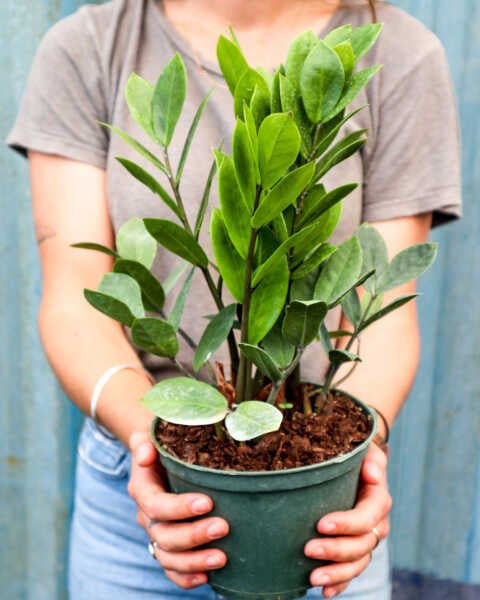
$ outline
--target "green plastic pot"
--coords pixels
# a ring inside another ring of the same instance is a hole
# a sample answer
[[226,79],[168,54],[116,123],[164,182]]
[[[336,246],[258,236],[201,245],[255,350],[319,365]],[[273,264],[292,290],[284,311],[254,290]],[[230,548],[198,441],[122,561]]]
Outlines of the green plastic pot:
[[351,509],[355,502],[361,464],[376,430],[376,413],[357,399],[345,394],[355,401],[372,420],[372,430],[368,438],[351,452],[320,463],[303,467],[276,471],[235,472],[206,468],[179,460],[171,455],[159,444],[154,435],[158,419],[153,420],[151,432],[153,441],[160,454],[160,460],[166,471],[171,490],[176,493],[197,492],[208,494],[214,502],[214,509],[208,516],[221,516],[230,524],[230,532],[226,537],[211,544],[227,553],[228,561],[225,567],[209,572],[209,583],[217,593],[232,599],[288,600],[303,596],[310,586],[309,575],[314,568],[326,563],[309,559],[304,554],[304,544],[313,537],[317,537],[316,524],[320,518],[331,512]]

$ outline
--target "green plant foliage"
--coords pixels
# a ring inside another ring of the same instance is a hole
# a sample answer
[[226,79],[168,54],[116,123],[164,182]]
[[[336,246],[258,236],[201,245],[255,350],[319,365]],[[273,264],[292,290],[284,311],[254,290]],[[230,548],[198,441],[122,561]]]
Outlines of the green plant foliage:
[[294,281],[303,278],[320,265],[336,251],[336,247],[328,243],[322,243],[314,248],[296,268],[292,271],[291,278]]
[[[268,108],[270,107],[270,94],[268,86],[263,76],[254,69],[248,68],[241,75],[235,88],[234,97],[234,109],[236,118],[242,118],[243,114],[243,108],[244,102],[252,108],[252,113],[255,118],[255,112],[251,104],[254,93],[257,89],[257,103],[262,104]],[[256,110],[258,110],[258,105]]]
[[278,430],[282,421],[283,416],[280,410],[268,403],[257,401],[244,401],[232,412],[228,414],[225,420],[225,424],[228,431],[232,438],[240,442],[253,439],[270,432]]
[[204,268],[208,267],[208,258],[202,248],[191,234],[180,226],[173,222],[164,219],[146,218],[143,221],[147,230],[154,239],[168,250],[184,259],[194,265]]
[[171,311],[169,316],[168,321],[173,327],[176,332],[179,329],[182,316],[184,311],[185,305],[186,300],[192,284],[195,269],[193,266],[190,270],[176,298],[174,305]]
[[252,213],[255,205],[257,174],[255,156],[253,152],[253,145],[250,138],[247,125],[242,120],[238,119],[237,120],[233,136],[233,157],[234,169],[245,203],[248,208],[250,213]]
[[405,304],[420,295],[416,293],[415,294],[411,294],[400,297],[390,303],[383,308],[379,310],[367,319],[360,325],[359,330],[362,331],[375,322],[397,309],[401,307]]
[[134,217],[124,223],[117,232],[116,239],[116,244],[117,250],[121,257],[127,259],[141,263],[148,271],[152,265],[156,254],[157,246],[156,242],[146,229],[142,219]]
[[282,328],[283,333],[286,339],[293,345],[303,348],[313,341],[316,336],[321,323],[326,315],[328,308],[326,302],[311,300],[313,301],[293,301],[287,306]]
[[177,123],[183,108],[186,94],[186,78],[187,78],[185,66],[178,52],[167,65],[164,69],[157,81],[154,91],[151,104],[153,129],[160,144],[164,147],[168,147],[171,141]]
[[172,270],[164,281],[163,284],[163,288],[166,296],[169,294],[181,278],[190,264],[182,260],[172,269]]
[[339,44],[349,39],[353,30],[352,25],[347,24],[331,30],[325,37],[324,41],[329,47],[333,48]]
[[390,264],[386,267],[380,275],[377,281],[377,292],[382,293],[395,288],[422,275],[432,264],[435,259],[437,251],[437,245],[433,243],[420,243],[412,246],[402,251],[394,257]]
[[135,319],[131,328],[132,338],[135,344],[140,348],[158,356],[171,358],[175,357],[179,349],[179,345],[175,330],[171,324],[166,321],[156,318],[147,317]]
[[274,382],[280,380],[282,376],[279,368],[272,357],[268,353],[267,351],[260,347],[244,343],[240,343],[239,346],[243,354],[253,362],[264,375]]
[[239,80],[245,71],[249,69],[249,66],[237,44],[231,41],[222,34],[219,38],[217,45],[217,57],[221,71],[232,95],[235,93],[235,90]]
[[283,321],[282,314],[273,327],[264,338],[261,345],[279,368],[285,368],[292,362],[295,351],[295,346],[291,344],[283,335],[281,325]]
[[154,90],[153,85],[136,74],[132,73],[127,82],[125,90],[125,97],[131,116],[144,131],[148,134],[151,139],[156,140],[152,122],[152,107],[151,107]]
[[106,273],[102,278],[98,287],[98,291],[115,299],[121,302],[128,307],[132,314],[136,317],[144,317],[144,312],[141,295],[141,290],[139,284],[131,277],[125,274],[117,273]]
[[193,367],[196,373],[201,367],[222,344],[226,339],[233,326],[236,313],[236,304],[232,304],[222,309],[219,313],[212,318],[208,324],[199,342],[193,358]]
[[162,310],[165,298],[165,293],[161,284],[145,266],[141,263],[133,260],[123,259],[119,259],[115,261],[114,268],[114,273],[122,273],[127,275],[134,279],[139,284],[142,295],[142,303],[147,310],[159,311]]
[[349,39],[336,45],[333,49],[339,57],[343,67],[345,78],[345,84],[348,84],[354,71],[355,65],[355,57],[353,49],[352,44]]
[[181,156],[180,158],[176,176],[176,180],[177,184],[180,182],[183,172],[186,160],[194,137],[205,108],[211,95],[210,91],[203,100],[199,106],[194,116],[192,123],[190,127],[183,147]]
[[304,206],[304,211],[299,221],[299,227],[316,219],[333,206],[341,201],[359,186],[355,183],[351,183],[340,186],[332,190],[327,194],[322,186],[315,186],[310,190],[305,199]]
[[142,397],[141,402],[157,416],[171,423],[182,425],[196,426],[213,424],[223,420],[228,410],[228,405],[224,396],[217,390],[206,383],[185,377],[178,377],[161,381],[155,385]]
[[301,145],[300,149],[304,158],[308,159],[311,151],[312,135],[311,135],[313,126],[306,113],[298,91],[292,83],[284,76],[279,74],[279,87],[281,106],[281,110],[292,114],[301,136]]
[[300,88],[300,77],[305,60],[312,50],[319,42],[318,36],[311,30],[309,30],[297,37],[292,43],[289,49],[285,65],[285,73],[288,79],[298,91]]
[[378,66],[374,66],[355,73],[352,77],[347,89],[343,94],[339,102],[323,120],[327,121],[331,119],[341,112],[357,97],[360,92],[367,84],[370,80],[383,66],[379,65]]
[[369,51],[376,41],[384,25],[380,23],[370,23],[353,29],[349,38],[354,52],[356,63]]
[[362,310],[357,290],[355,289],[351,289],[342,300],[342,309],[346,317],[353,327],[357,328],[361,321],[362,315]]
[[84,296],[89,303],[97,310],[103,313],[113,319],[127,326],[131,326],[135,318],[129,308],[122,302],[106,294],[88,289],[84,289]]
[[360,357],[357,355],[348,351],[340,349],[334,349],[329,351],[329,359],[332,364],[336,365],[340,365],[347,362],[357,362],[361,361]]
[[70,245],[71,247],[78,248],[93,250],[106,254],[114,258],[119,258],[118,253],[111,249],[101,244],[90,242],[81,242],[75,243]]
[[365,223],[358,230],[357,235],[361,245],[363,258],[362,272],[365,273],[375,268],[375,274],[365,282],[365,288],[370,292],[375,293],[377,280],[388,267],[388,253],[386,245],[378,230],[371,226]]

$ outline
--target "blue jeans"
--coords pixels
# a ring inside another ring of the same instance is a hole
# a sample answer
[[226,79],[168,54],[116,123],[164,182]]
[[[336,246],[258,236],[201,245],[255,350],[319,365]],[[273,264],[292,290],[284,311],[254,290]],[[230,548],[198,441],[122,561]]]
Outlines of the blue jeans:
[[[184,590],[178,587],[167,578],[158,562],[152,559],[147,550],[148,538],[146,532],[136,523],[136,505],[127,493],[130,464],[130,455],[122,444],[99,429],[91,419],[86,419],[79,441],[74,512],[71,531],[69,566],[69,600],[141,600],[165,598],[172,600],[221,600],[219,596],[207,585],[191,590]],[[371,564],[350,586],[340,597],[353,600],[391,600],[387,542],[382,542],[374,552]],[[321,588],[311,588],[306,597],[311,600],[321,599]]]

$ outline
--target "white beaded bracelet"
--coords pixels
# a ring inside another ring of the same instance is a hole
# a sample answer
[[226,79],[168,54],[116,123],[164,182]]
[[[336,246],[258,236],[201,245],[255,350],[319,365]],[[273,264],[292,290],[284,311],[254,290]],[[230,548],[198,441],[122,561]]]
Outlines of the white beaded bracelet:
[[136,365],[124,364],[118,364],[120,365],[115,365],[107,369],[99,378],[95,386],[91,397],[90,406],[90,415],[92,419],[96,421],[96,411],[99,398],[103,389],[112,376],[123,369],[132,369],[145,374],[154,385],[156,379],[145,369]]

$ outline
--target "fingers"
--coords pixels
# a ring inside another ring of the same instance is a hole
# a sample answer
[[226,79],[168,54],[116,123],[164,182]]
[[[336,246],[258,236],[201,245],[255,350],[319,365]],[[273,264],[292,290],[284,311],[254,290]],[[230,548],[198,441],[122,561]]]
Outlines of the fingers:
[[371,555],[369,554],[357,561],[334,564],[315,569],[311,574],[310,579],[312,586],[333,586],[340,584],[347,583],[362,573],[371,561]]
[[[373,551],[377,545],[377,536],[371,531],[365,534],[349,537],[327,538],[318,538],[310,540],[305,546],[305,553],[308,557],[319,560],[338,562],[351,562],[359,560]],[[381,523],[376,526],[381,539],[384,539],[389,534],[389,526],[388,519],[384,519]]]
[[381,482],[386,478],[387,458],[386,454],[375,444],[371,444],[368,452],[363,462],[361,474],[362,478],[366,483],[377,484]]
[[345,583],[334,586],[324,586],[323,591],[323,597],[326,598],[332,598],[339,595],[340,594],[347,588],[350,582],[346,583]]
[[207,575],[204,573],[188,574],[182,574],[175,571],[165,570],[165,573],[170,580],[180,587],[184,589],[189,589],[194,588],[207,583]]
[[157,548],[156,553],[156,557],[164,569],[174,571],[181,574],[195,574],[209,570],[222,568],[226,564],[227,560],[226,556],[222,551],[215,549],[181,552],[177,553],[167,552]]

